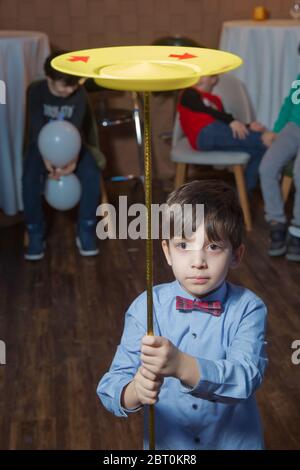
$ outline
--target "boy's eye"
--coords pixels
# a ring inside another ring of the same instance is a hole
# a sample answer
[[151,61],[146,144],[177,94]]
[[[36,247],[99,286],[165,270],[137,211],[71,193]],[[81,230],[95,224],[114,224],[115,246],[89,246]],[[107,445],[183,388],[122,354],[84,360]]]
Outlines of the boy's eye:
[[210,251],[214,251],[221,250],[221,247],[219,245],[215,244],[212,243],[212,244],[207,245],[207,249]]
[[176,247],[184,250],[187,248],[187,243],[185,242],[181,242],[177,244]]

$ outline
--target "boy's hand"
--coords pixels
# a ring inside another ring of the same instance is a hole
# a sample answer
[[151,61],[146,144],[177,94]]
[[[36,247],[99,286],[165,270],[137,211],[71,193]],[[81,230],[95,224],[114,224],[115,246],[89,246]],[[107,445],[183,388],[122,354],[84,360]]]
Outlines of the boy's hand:
[[181,351],[177,348],[166,338],[158,336],[144,336],[142,341],[141,354],[141,361],[146,370],[156,375],[166,377],[171,376],[178,377],[178,370],[179,368]]
[[233,135],[234,138],[243,139],[245,139],[249,133],[248,129],[247,129],[246,125],[239,121],[235,120],[228,125],[231,127]]
[[266,147],[270,147],[274,141],[277,137],[277,133],[271,131],[267,131],[263,133],[261,137],[262,141]]
[[266,131],[266,127],[261,124],[260,122],[254,121],[252,123],[251,121],[249,128],[254,131],[259,132],[264,132]]
[[159,392],[163,382],[163,378],[156,375],[150,371],[141,366],[138,370],[133,380],[133,385],[136,397],[138,403],[145,405],[152,405],[156,403],[158,399]]
[[56,175],[56,169],[52,164],[51,162],[45,159],[43,159],[44,164],[46,168],[49,173],[49,175],[48,176],[53,179],[58,179],[59,177],[59,175]]
[[70,174],[73,173],[76,168],[78,159],[76,157],[76,159],[72,161],[64,167],[62,168],[56,168],[56,173],[58,174],[58,178],[60,176],[65,176]]
[[141,355],[143,370],[145,369],[158,377],[166,377],[171,376],[178,379],[183,383],[191,387],[196,386],[200,379],[200,374],[199,365],[197,359],[194,357],[181,351],[176,347],[166,338],[158,336],[144,336],[142,340]]
[[76,158],[64,167],[62,168],[58,168],[53,166],[52,164],[49,160],[43,159],[45,165],[47,170],[49,173],[48,177],[54,179],[59,180],[60,176],[64,176],[73,173],[76,168],[78,159]]

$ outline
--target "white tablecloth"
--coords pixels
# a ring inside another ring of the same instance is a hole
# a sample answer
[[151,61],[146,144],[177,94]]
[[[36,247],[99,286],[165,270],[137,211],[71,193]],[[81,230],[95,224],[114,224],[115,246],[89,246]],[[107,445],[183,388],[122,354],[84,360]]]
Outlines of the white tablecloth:
[[269,20],[265,21],[231,21],[223,23],[219,49],[238,54],[243,59],[244,63],[240,68],[231,72],[244,82],[248,90],[258,120],[271,128],[276,120],[280,107],[300,69],[300,56],[298,52],[300,41],[300,21],[292,20]]
[[[3,105],[4,97],[0,95],[0,207],[7,215],[13,215],[23,208],[21,193],[21,184],[22,170],[25,105],[26,90],[29,84],[36,79],[43,76],[43,64],[50,51],[48,38],[44,33],[25,31],[0,31],[0,80],[4,81],[6,90],[6,103]],[[0,88],[3,92],[3,81]]]

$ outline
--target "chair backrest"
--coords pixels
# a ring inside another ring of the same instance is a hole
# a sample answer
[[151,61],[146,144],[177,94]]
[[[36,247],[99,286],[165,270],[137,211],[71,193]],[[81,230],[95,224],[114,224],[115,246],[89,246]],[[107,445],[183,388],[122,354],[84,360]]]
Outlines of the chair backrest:
[[[229,74],[222,74],[218,83],[214,89],[213,93],[220,96],[224,105],[225,110],[230,113],[232,113],[235,118],[245,123],[249,123],[255,118],[254,113],[247,90],[243,82],[233,75]],[[179,139],[184,136],[184,134],[180,124],[178,113],[177,112],[174,124],[172,140],[172,148],[176,145]]]
[[246,88],[243,82],[232,74],[222,74],[218,83],[214,89],[213,93],[220,96],[223,102],[225,110],[233,115],[237,119],[245,123],[249,123],[255,119],[255,115],[254,110],[252,105]]

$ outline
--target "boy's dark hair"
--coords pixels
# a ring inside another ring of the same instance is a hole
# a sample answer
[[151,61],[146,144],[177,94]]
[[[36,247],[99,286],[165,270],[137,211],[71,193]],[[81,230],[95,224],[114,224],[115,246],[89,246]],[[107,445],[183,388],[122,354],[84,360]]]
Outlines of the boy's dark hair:
[[[244,225],[243,213],[238,200],[236,193],[232,187],[220,180],[196,180],[185,184],[172,192],[167,199],[168,207],[177,204],[183,208],[185,204],[190,204],[194,207],[198,204],[204,204],[204,224],[207,237],[210,242],[216,242],[224,240],[229,240],[234,250],[241,245],[243,239]],[[197,228],[195,222],[195,212],[193,209],[192,214],[192,225],[194,232]],[[174,218],[171,212],[171,231],[174,224]]]
[[60,55],[65,53],[67,51],[56,51],[47,57],[47,58],[44,64],[44,69],[46,76],[56,81],[60,81],[64,82],[64,84],[68,86],[72,86],[77,85],[81,77],[72,75],[59,71],[55,69],[51,66],[51,61],[56,57]]

